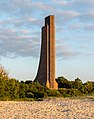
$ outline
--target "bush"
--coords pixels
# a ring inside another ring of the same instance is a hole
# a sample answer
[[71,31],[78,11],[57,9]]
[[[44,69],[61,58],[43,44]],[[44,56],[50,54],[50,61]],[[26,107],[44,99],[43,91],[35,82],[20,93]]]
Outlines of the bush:
[[67,93],[71,96],[81,96],[83,94],[77,89],[68,89],[68,92]]
[[31,92],[27,92],[26,95],[27,98],[34,98],[34,94]]
[[59,94],[61,93],[56,90],[47,90],[47,95],[50,96],[61,97],[63,95]]
[[6,71],[3,66],[2,67],[0,63],[0,79],[7,80],[9,79],[8,74]]
[[68,97],[77,96],[81,96],[83,94],[77,89],[71,89],[61,88],[60,90],[59,88],[59,92],[63,95],[61,96]]
[[44,92],[33,92],[34,96],[35,99],[42,98],[44,98]]
[[68,89],[64,88],[61,88],[58,90],[63,97],[70,97],[70,95],[68,93]]

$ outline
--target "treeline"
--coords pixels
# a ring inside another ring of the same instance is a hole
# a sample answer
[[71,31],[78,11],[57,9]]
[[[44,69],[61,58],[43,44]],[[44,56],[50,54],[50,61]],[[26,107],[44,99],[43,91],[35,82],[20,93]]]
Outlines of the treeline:
[[4,80],[0,79],[0,100],[40,100],[46,97],[53,96],[61,96],[61,94],[57,91],[59,90],[51,90],[46,87],[42,86],[38,83],[36,82],[28,81],[22,82],[24,81],[19,82],[19,81],[14,79]]
[[73,81],[70,81],[63,77],[59,77],[55,80],[58,82],[58,90],[62,95],[62,96],[66,97],[77,96],[81,96],[89,94],[93,94],[94,92],[94,82],[90,81],[85,82],[87,83],[82,83],[81,79],[78,78]]
[[46,87],[42,86],[38,83],[36,82],[28,81],[22,82],[24,81],[19,82],[19,81],[15,79],[3,80],[1,77],[0,80],[0,100],[40,100],[46,97],[65,97],[80,96],[93,93],[94,91],[94,82],[89,82],[89,81],[85,83],[81,83],[83,82],[78,78],[73,81],[70,81],[66,79],[63,77],[59,77],[55,80],[58,82],[58,86],[59,86],[58,90],[53,90],[49,89]]
[[12,79],[9,78],[7,74],[4,70],[3,68],[1,71],[0,69],[0,100],[40,100],[47,97],[68,97],[77,96],[81,96],[89,94],[93,94],[94,92],[94,82],[87,81],[86,83],[82,83],[81,79],[78,78],[73,81],[69,81],[69,80],[63,77],[58,77],[56,80],[58,84],[58,90],[54,90],[48,89],[48,88],[41,85],[37,82],[29,81],[24,81],[26,82],[23,81],[19,82],[21,81],[12,78]]

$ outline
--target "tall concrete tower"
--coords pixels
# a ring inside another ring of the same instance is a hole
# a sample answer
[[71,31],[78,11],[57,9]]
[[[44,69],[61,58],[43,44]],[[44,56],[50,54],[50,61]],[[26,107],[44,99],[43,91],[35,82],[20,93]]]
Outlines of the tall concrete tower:
[[58,85],[56,81],[55,80],[55,30],[54,19],[54,15],[49,15],[51,16],[47,16],[45,19],[45,26],[42,27],[42,33],[41,44],[41,48],[40,61],[38,70],[37,75],[35,81],[37,81],[42,85],[47,86],[49,88],[53,89],[57,89],[58,87]]

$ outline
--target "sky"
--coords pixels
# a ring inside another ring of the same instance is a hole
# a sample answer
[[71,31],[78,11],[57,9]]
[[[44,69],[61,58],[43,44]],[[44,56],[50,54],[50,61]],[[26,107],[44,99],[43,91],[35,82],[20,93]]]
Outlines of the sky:
[[44,24],[44,18],[49,15],[55,15],[55,20],[56,42],[56,77],[63,76],[69,80],[74,80],[78,77],[79,78],[84,82],[89,81],[94,81],[94,26],[94,0],[0,0],[0,64],[4,66],[4,67],[7,71],[10,77],[16,78],[16,79],[25,81],[26,80],[34,80],[35,77],[38,69],[39,60],[41,45],[41,28]]

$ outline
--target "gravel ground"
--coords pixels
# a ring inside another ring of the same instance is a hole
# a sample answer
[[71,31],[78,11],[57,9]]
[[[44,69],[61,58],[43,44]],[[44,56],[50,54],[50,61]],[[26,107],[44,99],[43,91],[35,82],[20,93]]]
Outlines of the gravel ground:
[[0,119],[94,119],[94,102],[93,100],[81,99],[83,100],[76,99],[72,99],[58,98],[55,98],[51,99],[46,99],[43,101],[12,101],[0,101]]

